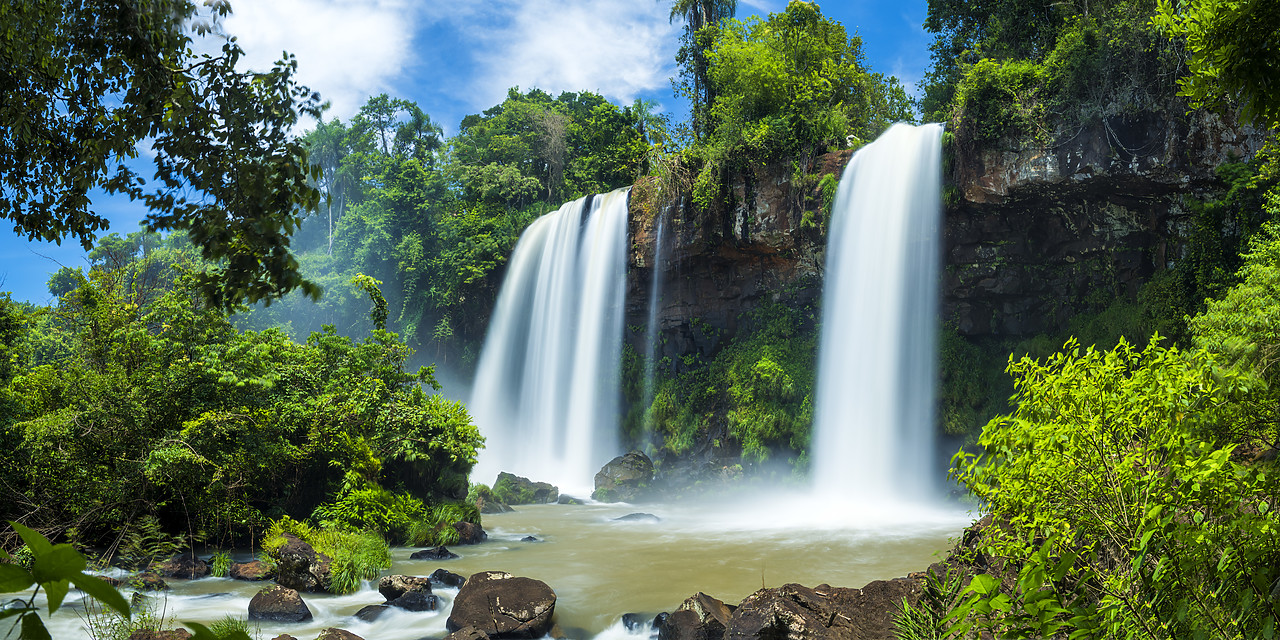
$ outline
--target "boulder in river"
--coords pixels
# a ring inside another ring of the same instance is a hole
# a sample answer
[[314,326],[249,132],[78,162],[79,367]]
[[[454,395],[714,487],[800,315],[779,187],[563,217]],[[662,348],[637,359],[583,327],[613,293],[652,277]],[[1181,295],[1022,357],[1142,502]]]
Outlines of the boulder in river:
[[459,557],[458,555],[453,553],[443,546],[432,548],[424,549],[414,552],[410,555],[410,559],[415,560],[444,560],[455,559]]
[[326,555],[316,552],[311,545],[288,533],[283,535],[288,542],[277,550],[277,571],[276,582],[291,589],[306,592],[316,592],[325,591],[330,581],[330,569],[331,559]]
[[312,613],[303,600],[297,590],[277,584],[266,587],[259,591],[251,600],[248,607],[248,616],[251,621],[261,620],[275,622],[304,622],[312,619]]
[[139,591],[162,591],[168,589],[168,585],[158,574],[149,571],[145,571],[136,575],[129,579],[128,585]]
[[325,629],[317,636],[316,640],[364,640],[362,637],[343,629],[330,627]]
[[642,452],[633,450],[622,456],[616,457],[608,463],[595,475],[593,499],[604,502],[631,502],[643,497],[653,479],[654,469],[652,461]]
[[395,599],[388,601],[387,605],[410,611],[433,611],[437,609],[439,600],[435,595],[418,591],[409,591]]
[[528,535],[520,539],[521,542],[540,542],[540,540],[534,536]]
[[478,544],[488,539],[487,533],[478,525],[474,523],[462,521],[452,524],[459,535],[458,545],[469,545]]
[[461,588],[453,603],[453,607],[446,624],[447,630],[454,632],[469,626],[477,628],[490,638],[540,638],[550,629],[557,596],[548,585],[538,580],[498,571],[487,571],[472,575]]
[[476,627],[468,626],[454,631],[445,637],[444,640],[488,640],[488,636],[482,631]]
[[379,578],[378,589],[379,593],[388,601],[394,600],[409,592],[419,592],[427,594],[431,594],[431,586],[429,578],[394,574]]
[[185,629],[176,629],[159,631],[148,629],[136,629],[128,636],[128,640],[188,640],[194,636]]
[[196,579],[208,576],[211,572],[208,564],[191,554],[180,554],[167,560],[151,563],[147,570],[163,577],[185,579]]
[[458,574],[439,568],[432,573],[428,578],[432,585],[440,587],[450,587],[457,588],[462,586],[465,582],[466,578]]
[[660,522],[661,518],[653,514],[645,513],[632,513],[614,519],[614,521],[627,522]]
[[252,581],[259,581],[268,579],[274,576],[274,570],[270,568],[267,564],[259,560],[254,560],[246,563],[232,563],[229,568],[228,575],[234,579]]
[[493,496],[498,500],[510,505],[533,504],[542,504],[555,502],[559,495],[558,487],[544,482],[534,482],[529,479],[505,472],[500,472],[492,488]]
[[733,612],[736,608],[704,593],[698,592],[684,601],[677,610],[665,617],[658,629],[661,640],[719,640],[723,638]]
[[586,503],[581,499],[564,494],[561,494],[557,500],[557,503],[563,505],[582,505]]
[[363,607],[354,614],[354,617],[365,622],[372,622],[389,609],[389,605],[383,604],[376,604]]
[[771,589],[762,589],[749,596],[734,610],[724,635],[725,640],[797,640],[813,638],[838,638],[852,640],[875,640],[894,637],[894,620],[904,598],[910,604],[917,603],[923,590],[917,580],[899,579],[887,581],[875,581],[860,589],[838,588],[822,585],[812,589],[794,583]]

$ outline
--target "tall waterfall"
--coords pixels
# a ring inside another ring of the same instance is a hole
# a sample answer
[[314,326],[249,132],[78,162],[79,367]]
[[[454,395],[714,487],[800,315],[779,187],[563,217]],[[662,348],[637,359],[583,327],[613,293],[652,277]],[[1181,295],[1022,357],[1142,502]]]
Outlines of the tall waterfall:
[[916,127],[898,124],[855,154],[839,182],[828,239],[822,325],[819,347],[815,421],[811,446],[812,478],[818,493],[848,503],[892,505],[923,498],[933,478],[937,316],[942,125],[932,124]]
[[468,408],[487,441],[472,475],[476,482],[491,483],[500,470],[555,484],[565,491],[590,491],[593,474],[617,452],[618,367],[621,355],[625,277],[628,190],[624,189],[569,203],[531,223],[516,244],[498,299],[477,368],[476,381]]

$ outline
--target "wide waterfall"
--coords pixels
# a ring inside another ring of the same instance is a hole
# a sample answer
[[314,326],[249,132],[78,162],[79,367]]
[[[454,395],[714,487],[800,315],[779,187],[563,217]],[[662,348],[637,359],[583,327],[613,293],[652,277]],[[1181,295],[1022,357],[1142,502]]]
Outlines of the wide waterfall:
[[593,474],[617,452],[617,422],[618,371],[622,343],[628,189],[571,202],[533,222],[523,233],[512,254],[478,365],[475,384],[468,408],[487,441],[472,475],[475,482],[491,483],[501,470],[558,485],[562,491],[590,493]]
[[846,503],[889,506],[922,500],[934,480],[934,432],[938,295],[942,125],[932,124],[916,127],[898,124],[855,154],[843,175],[834,204],[827,248],[822,326],[819,347],[815,421],[811,449],[812,478],[818,494]]

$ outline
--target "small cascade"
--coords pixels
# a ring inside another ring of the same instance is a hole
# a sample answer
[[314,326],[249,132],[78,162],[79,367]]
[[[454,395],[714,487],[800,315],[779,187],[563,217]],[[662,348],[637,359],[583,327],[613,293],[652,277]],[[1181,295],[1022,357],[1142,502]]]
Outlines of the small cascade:
[[474,481],[489,484],[501,470],[558,485],[562,491],[590,492],[593,474],[617,452],[618,367],[621,355],[625,277],[628,190],[624,189],[595,197],[576,200],[536,220],[522,234],[511,257],[478,364],[469,410],[487,441],[472,475]]
[[646,409],[652,405],[654,394],[658,334],[658,311],[661,303],[662,277],[665,272],[663,260],[665,249],[665,218],[661,210],[658,215],[653,257],[647,330],[646,329],[644,383],[642,401]]
[[834,204],[827,250],[814,425],[811,447],[812,477],[818,495],[848,504],[892,506],[923,501],[934,481],[934,430],[938,299],[942,124],[915,126],[898,124],[855,154],[842,177]]

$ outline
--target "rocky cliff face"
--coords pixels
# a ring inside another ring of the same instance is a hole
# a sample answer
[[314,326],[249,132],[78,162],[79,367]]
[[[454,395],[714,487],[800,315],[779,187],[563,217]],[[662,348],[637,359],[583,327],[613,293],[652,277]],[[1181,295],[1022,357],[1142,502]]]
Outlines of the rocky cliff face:
[[[1189,219],[1184,197],[1201,195],[1215,188],[1214,168],[1230,159],[1252,157],[1264,139],[1262,133],[1206,113],[1187,116],[1156,114],[1111,118],[1067,135],[1051,146],[1012,142],[966,155],[949,146],[952,182],[946,190],[943,316],[967,336],[1022,336],[1062,329],[1075,311],[1135,294],[1143,283],[1179,258]],[[633,201],[627,325],[637,328],[646,325],[655,266],[658,270],[658,323],[666,342],[661,355],[675,356],[700,351],[708,354],[737,330],[739,316],[771,296],[809,302],[820,297],[825,241],[821,228],[801,225],[806,212],[821,219],[821,198],[814,187],[795,188],[790,168],[765,167],[735,181],[723,207],[705,214],[682,202],[661,211],[648,211]],[[845,152],[820,158],[818,173],[841,173],[851,154]],[[627,332],[637,349],[643,351],[644,330]],[[666,230],[660,252],[657,241],[659,219]]]

